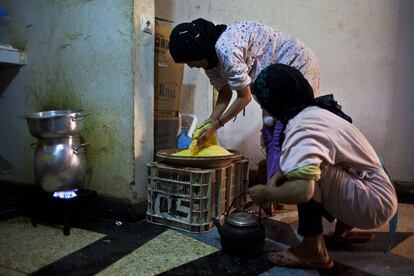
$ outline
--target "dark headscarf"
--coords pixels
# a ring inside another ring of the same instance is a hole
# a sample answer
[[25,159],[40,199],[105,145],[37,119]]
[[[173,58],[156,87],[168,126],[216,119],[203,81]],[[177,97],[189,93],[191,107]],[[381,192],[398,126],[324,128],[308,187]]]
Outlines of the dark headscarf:
[[200,18],[188,23],[183,23],[176,26],[171,32],[169,44],[169,50],[171,55],[176,63],[183,63],[205,59],[208,59],[208,69],[214,68],[217,64],[218,60],[215,49],[215,45],[218,39],[228,26],[224,25],[215,25],[211,22],[201,18]]
[[[287,122],[307,107],[314,105],[328,110],[351,123],[353,119],[341,111],[341,107],[334,99],[332,94],[319,97],[315,99],[312,88],[301,72],[294,68],[284,64],[275,64],[267,67],[261,71],[252,86],[252,92],[255,97],[261,106],[273,116],[280,120],[285,127]],[[283,142],[283,134],[281,133],[280,141]]]

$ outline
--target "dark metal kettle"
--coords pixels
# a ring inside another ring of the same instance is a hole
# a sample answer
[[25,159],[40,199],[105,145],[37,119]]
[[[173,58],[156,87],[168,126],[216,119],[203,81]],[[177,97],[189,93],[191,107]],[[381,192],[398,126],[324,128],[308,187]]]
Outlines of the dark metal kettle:
[[245,212],[241,212],[229,214],[229,210],[230,210],[235,201],[233,201],[227,211],[223,224],[215,217],[211,218],[218,230],[220,236],[220,240],[223,251],[229,255],[242,256],[251,256],[258,255],[261,253],[265,243],[265,230],[260,220],[250,214]]

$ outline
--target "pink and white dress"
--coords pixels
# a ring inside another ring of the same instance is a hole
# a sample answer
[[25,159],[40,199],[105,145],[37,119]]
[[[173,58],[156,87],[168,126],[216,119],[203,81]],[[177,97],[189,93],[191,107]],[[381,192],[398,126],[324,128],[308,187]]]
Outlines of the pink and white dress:
[[280,160],[281,171],[285,174],[307,165],[317,165],[321,170],[321,178],[317,181],[315,193],[313,199],[321,204],[330,214],[349,225],[365,229],[375,228],[387,222],[397,212],[397,199],[395,190],[389,178],[382,167],[379,158],[370,144],[360,131],[353,125],[327,110],[313,106],[305,109],[287,123],[285,131],[285,140],[282,146],[282,154]]

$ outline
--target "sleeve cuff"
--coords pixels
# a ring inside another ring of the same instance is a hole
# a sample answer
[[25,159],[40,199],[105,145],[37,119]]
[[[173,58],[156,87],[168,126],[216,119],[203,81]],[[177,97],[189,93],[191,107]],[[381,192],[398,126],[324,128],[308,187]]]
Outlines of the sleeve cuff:
[[228,83],[229,87],[233,90],[237,90],[242,89],[250,85],[251,81],[251,79],[248,75],[245,79],[246,80],[241,81],[237,80],[238,81],[233,81],[229,80]]
[[288,179],[292,178],[296,178],[310,180],[318,181],[319,180],[321,175],[321,171],[318,165],[310,164],[312,165],[307,165],[296,169],[288,173],[287,176]]

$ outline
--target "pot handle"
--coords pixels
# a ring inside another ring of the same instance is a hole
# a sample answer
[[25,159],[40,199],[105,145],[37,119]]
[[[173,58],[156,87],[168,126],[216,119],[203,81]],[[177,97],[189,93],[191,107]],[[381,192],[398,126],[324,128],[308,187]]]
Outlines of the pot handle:
[[89,145],[88,143],[84,143],[82,144],[81,144],[77,146],[72,147],[73,153],[76,155],[83,153],[86,153],[86,149]]
[[81,121],[83,118],[84,117],[88,116],[90,114],[88,113],[79,113],[81,114],[76,114],[72,116],[71,115],[71,120],[75,122]]

